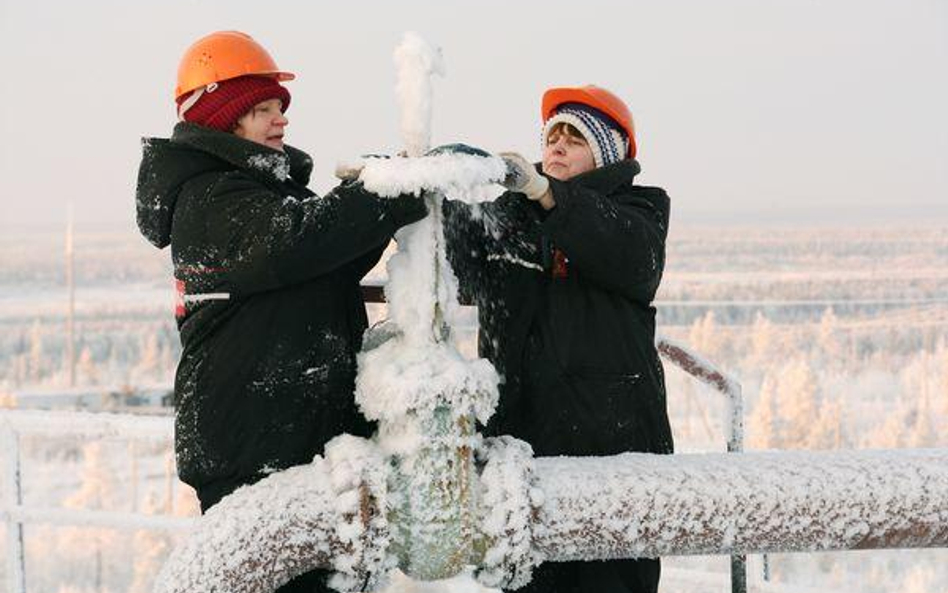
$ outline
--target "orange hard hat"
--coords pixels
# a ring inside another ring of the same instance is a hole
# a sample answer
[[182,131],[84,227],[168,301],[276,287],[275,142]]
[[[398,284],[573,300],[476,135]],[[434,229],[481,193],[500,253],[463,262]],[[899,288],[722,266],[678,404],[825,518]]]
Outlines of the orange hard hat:
[[632,114],[627,106],[618,96],[603,88],[592,85],[587,85],[580,87],[560,87],[548,89],[543,95],[541,105],[541,115],[544,123],[556,113],[557,107],[565,103],[579,103],[595,109],[603,113],[616,122],[624,131],[628,137],[629,143],[628,158],[634,158],[637,151]]
[[280,70],[271,56],[264,48],[248,35],[237,31],[219,31],[208,35],[198,40],[187,49],[179,65],[175,95],[176,100],[194,90],[211,84],[246,75],[272,76],[279,81],[287,81],[295,78],[294,74]]

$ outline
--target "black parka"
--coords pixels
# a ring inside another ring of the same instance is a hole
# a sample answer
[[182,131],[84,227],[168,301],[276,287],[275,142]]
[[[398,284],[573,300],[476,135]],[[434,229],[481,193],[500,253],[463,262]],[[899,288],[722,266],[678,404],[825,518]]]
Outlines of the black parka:
[[[449,256],[460,282],[462,296],[479,306],[479,353],[493,362],[503,378],[498,409],[485,432],[489,434],[508,434],[529,442],[538,456],[603,456],[632,451],[670,454],[673,446],[666,408],[663,370],[654,344],[655,310],[651,305],[663,272],[670,199],[661,188],[633,185],[640,166],[632,159],[583,173],[565,182],[549,179],[556,206],[549,212],[519,193],[506,193],[493,203],[472,207],[457,203],[446,204],[446,234]],[[658,561],[614,561],[542,565],[527,591],[598,591],[607,593],[656,591],[658,578]]]
[[137,193],[138,224],[142,233],[159,248],[170,244],[179,294],[178,323],[183,349],[175,380],[176,450],[180,478],[197,489],[205,509],[240,484],[254,482],[270,472],[311,461],[329,439],[343,432],[366,436],[372,431],[354,405],[355,359],[367,321],[359,284],[398,228],[425,216],[423,202],[410,196],[382,200],[356,184],[343,185],[321,198],[306,188],[313,165],[307,154],[287,146],[284,153],[236,136],[188,123],[177,124],[171,139],[145,139]]

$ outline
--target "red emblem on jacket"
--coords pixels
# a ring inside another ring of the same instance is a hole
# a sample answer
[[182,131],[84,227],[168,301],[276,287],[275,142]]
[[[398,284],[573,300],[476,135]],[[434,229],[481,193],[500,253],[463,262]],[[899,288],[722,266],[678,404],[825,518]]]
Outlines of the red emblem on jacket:
[[568,259],[565,254],[559,249],[554,249],[553,254],[552,270],[551,271],[553,278],[559,279],[568,278]]
[[184,317],[186,311],[185,308],[185,285],[184,280],[174,279],[175,291],[175,317],[179,319]]

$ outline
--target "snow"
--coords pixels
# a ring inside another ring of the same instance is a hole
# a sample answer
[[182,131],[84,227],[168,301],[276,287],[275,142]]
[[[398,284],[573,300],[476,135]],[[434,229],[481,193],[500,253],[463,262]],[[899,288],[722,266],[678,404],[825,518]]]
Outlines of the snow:
[[433,413],[438,406],[450,406],[458,416],[471,413],[483,424],[488,420],[496,405],[498,376],[490,363],[483,359],[468,361],[455,350],[442,343],[411,347],[402,337],[395,337],[373,350],[359,354],[359,372],[356,389],[356,400],[367,419],[381,420],[379,437],[380,443],[387,454],[409,455],[423,445],[420,429],[409,419]]
[[453,153],[442,153],[414,158],[394,157],[390,158],[376,157],[366,157],[361,163],[362,170],[359,177],[366,189],[384,197],[392,197],[402,194],[421,195],[423,191],[437,192],[449,199],[469,203],[479,203],[496,199],[505,189],[498,184],[506,176],[506,165],[501,157]]
[[344,434],[334,438],[325,446],[325,458],[330,467],[330,476],[337,518],[336,533],[345,550],[332,557],[332,568],[336,571],[329,584],[340,591],[362,590],[369,585],[376,585],[376,580],[395,566],[395,559],[389,555],[390,531],[387,511],[387,464],[382,453],[375,443],[367,439]]
[[[225,498],[206,513],[184,543],[174,549],[156,580],[154,593],[163,593],[219,590],[240,593],[271,591],[314,566],[331,566],[333,558],[353,553],[352,542],[339,534],[340,523],[330,464],[318,456],[312,463],[275,473],[251,486],[241,488]],[[346,484],[346,478],[339,478],[336,483]]]
[[290,171],[290,166],[288,157],[281,152],[280,154],[252,155],[248,160],[248,164],[252,167],[271,174],[280,181],[284,181],[289,177]]
[[534,530],[534,546],[550,560],[559,561],[669,555],[809,551],[871,548],[928,547],[948,541],[948,450],[922,449],[897,451],[744,453],[661,456],[631,453],[607,458],[541,458],[536,460],[537,487],[544,492],[544,502]]
[[445,68],[440,50],[433,47],[417,34],[412,32],[406,32],[401,43],[396,49],[393,56],[397,71],[396,95],[401,106],[401,130],[407,154],[412,157],[421,156],[427,149],[430,143],[430,127],[433,105],[432,76],[445,74]]
[[532,575],[532,570],[545,559],[533,546],[534,519],[543,503],[543,493],[536,487],[535,468],[532,449],[529,444],[509,436],[485,439],[484,445],[478,452],[478,458],[485,463],[480,476],[482,491],[480,503],[483,515],[481,519],[481,530],[488,544],[478,576],[481,581],[489,585],[513,589],[519,588],[529,583]]

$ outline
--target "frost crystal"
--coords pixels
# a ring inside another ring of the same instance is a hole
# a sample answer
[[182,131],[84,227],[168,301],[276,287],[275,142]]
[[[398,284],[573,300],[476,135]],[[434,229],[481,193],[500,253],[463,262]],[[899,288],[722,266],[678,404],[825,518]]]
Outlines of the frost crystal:
[[253,155],[248,160],[249,166],[268,173],[272,175],[280,181],[284,181],[289,177],[290,167],[288,158],[283,154],[271,154],[267,155]]

